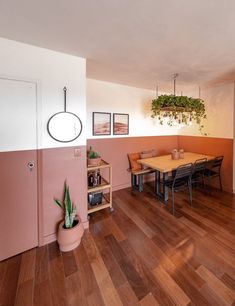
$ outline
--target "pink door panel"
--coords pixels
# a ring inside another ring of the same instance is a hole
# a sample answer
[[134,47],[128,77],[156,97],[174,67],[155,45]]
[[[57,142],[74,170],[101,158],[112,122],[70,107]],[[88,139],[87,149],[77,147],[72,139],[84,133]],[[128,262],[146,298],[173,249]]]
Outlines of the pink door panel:
[[[37,164],[36,119],[36,84],[34,83],[0,78],[0,176],[0,261],[38,245],[38,228],[37,205]],[[31,169],[27,163],[31,162]]]

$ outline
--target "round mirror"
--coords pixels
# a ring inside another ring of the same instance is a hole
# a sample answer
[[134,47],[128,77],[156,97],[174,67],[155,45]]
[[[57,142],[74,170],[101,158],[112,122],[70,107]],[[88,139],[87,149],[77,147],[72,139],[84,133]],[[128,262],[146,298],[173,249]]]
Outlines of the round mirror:
[[66,112],[61,112],[54,114],[49,120],[47,126],[48,132],[52,138],[60,142],[70,142],[78,138],[82,131],[82,123],[78,116],[77,117],[74,113]]

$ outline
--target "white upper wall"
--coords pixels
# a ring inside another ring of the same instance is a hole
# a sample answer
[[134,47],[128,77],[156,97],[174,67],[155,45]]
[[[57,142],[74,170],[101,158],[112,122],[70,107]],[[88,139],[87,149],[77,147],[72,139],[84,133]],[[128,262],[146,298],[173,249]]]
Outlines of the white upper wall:
[[[203,136],[199,129],[198,125],[194,122],[191,126],[181,127],[170,127],[166,124],[160,125],[157,119],[151,119],[151,101],[155,96],[155,92],[153,91],[107,82],[91,79],[87,79],[87,138],[103,138],[137,136],[178,135]],[[207,118],[201,122],[204,126],[203,132],[207,133],[208,137],[229,138],[233,138],[233,123],[234,101],[234,83],[222,84],[201,89],[201,97],[205,102]],[[92,112],[97,112],[124,113],[129,113],[129,135],[121,136],[112,135],[108,136],[92,136]],[[198,88],[193,92],[184,92],[189,96],[198,97]]]
[[[96,138],[101,138],[141,136],[177,135],[178,129],[175,127],[170,127],[166,125],[160,125],[157,120],[151,118],[151,102],[156,93],[153,91],[107,82],[91,79],[87,79],[87,89],[86,93],[87,97],[87,139]],[[92,112],[124,113],[129,114],[129,135],[121,136],[112,134],[108,136],[92,136]]]
[[[228,84],[222,84],[211,87],[208,87],[201,90],[201,97],[205,102],[206,111],[207,119],[203,120],[202,124],[204,125],[203,131],[207,133],[209,137],[226,138],[233,138],[233,124],[234,102],[234,86],[233,82]],[[194,124],[192,126],[188,126],[180,129],[179,132],[180,135],[203,136],[198,129],[198,125]]]
[[[38,148],[45,148],[69,146],[86,145],[86,94],[85,90],[86,84],[86,60],[81,58],[49,50],[1,38],[0,39],[0,77],[19,80],[31,81],[37,83],[38,122]],[[67,111],[74,112],[81,119],[83,126],[82,134],[75,141],[67,143],[61,143],[56,141],[50,137],[47,131],[47,123],[49,119],[54,113],[62,111],[64,107],[63,88],[65,85],[67,88]],[[15,148],[23,150],[26,146],[27,140],[25,138],[21,148]]]

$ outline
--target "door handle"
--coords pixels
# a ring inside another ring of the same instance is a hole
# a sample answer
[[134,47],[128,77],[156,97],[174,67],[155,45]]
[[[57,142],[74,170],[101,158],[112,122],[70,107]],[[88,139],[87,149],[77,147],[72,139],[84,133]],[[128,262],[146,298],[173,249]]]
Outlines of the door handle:
[[29,169],[31,171],[32,171],[35,165],[36,164],[32,161],[30,161],[30,163],[29,161],[27,165]]

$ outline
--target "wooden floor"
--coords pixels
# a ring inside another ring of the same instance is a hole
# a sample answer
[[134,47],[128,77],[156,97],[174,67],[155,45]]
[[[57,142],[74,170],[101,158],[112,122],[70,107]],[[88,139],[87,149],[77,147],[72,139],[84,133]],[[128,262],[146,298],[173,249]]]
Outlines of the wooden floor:
[[194,192],[194,199],[193,208],[189,207],[187,195],[181,194],[176,194],[176,213],[175,217],[155,198],[148,185],[143,193],[133,192],[129,189],[114,192],[114,204],[115,212],[110,215],[109,210],[97,212],[91,216],[90,225],[90,230],[86,232],[81,245],[72,252],[60,254],[56,243],[26,252],[0,263],[0,306],[12,305],[23,306],[33,305],[42,306],[78,305],[83,306],[89,305],[96,306],[104,305],[109,306],[122,305],[127,306],[138,305],[142,306],[167,305],[235,305],[235,197],[229,194],[215,191],[210,195],[205,195],[199,191]]

